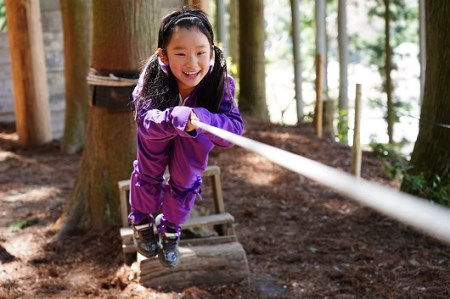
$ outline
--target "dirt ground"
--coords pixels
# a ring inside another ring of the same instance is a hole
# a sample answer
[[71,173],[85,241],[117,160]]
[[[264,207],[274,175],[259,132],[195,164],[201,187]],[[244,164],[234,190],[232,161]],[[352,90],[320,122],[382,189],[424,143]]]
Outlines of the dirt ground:
[[[229,285],[193,286],[178,292],[145,288],[140,285],[135,265],[124,265],[118,226],[102,231],[93,231],[72,235],[63,243],[49,242],[55,233],[54,224],[70,195],[77,171],[80,155],[67,155],[60,153],[57,141],[27,151],[17,144],[17,136],[11,126],[1,125],[0,130],[0,298],[197,298],[450,298],[450,255],[449,246],[419,233],[358,204],[315,182],[286,170],[253,153],[236,146],[231,149],[214,149],[209,162],[220,166],[226,210],[234,216],[236,233],[247,254],[250,271],[249,284]],[[349,171],[351,150],[329,138],[318,139],[310,126],[290,127],[270,124],[246,117],[246,136],[306,157],[345,171]],[[363,152],[362,176],[366,179],[398,189],[398,181],[388,181],[380,163],[371,153]],[[205,185],[205,199],[208,192]]]

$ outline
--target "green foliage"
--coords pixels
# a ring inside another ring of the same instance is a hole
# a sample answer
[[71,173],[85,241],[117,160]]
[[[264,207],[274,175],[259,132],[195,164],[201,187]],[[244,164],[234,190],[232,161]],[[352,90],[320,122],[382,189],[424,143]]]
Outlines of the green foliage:
[[398,153],[394,146],[387,144],[382,144],[373,142],[369,145],[379,161],[382,161],[384,170],[389,176],[391,180],[400,175],[403,177],[403,183],[407,186],[408,192],[427,199],[445,206],[450,206],[448,182],[450,181],[450,174],[446,180],[436,174],[427,174],[422,172],[418,174],[412,174],[407,170],[411,169],[405,158]]
[[6,9],[5,5],[4,0],[0,0],[0,31],[6,31]]
[[39,221],[39,219],[37,218],[32,218],[30,219],[26,219],[17,221],[13,223],[9,226],[9,230],[12,232],[17,232],[27,227],[37,224]]
[[419,173],[418,175],[404,174],[404,184],[408,186],[408,192],[410,192],[424,198],[427,198],[435,202],[445,206],[450,206],[449,193],[448,185],[444,182],[450,180],[450,176],[444,181],[439,175],[435,174],[428,175],[424,173]]
[[337,127],[337,137],[340,142],[344,144],[347,144],[348,140],[348,132],[349,128],[348,121],[348,111],[346,110],[340,110],[339,113]]
[[402,174],[407,168],[407,163],[405,159],[400,155],[393,145],[389,144],[385,144],[373,142],[371,142],[369,146],[370,146],[377,159],[381,161],[383,164],[384,171],[389,175],[389,179],[393,180],[400,174]]

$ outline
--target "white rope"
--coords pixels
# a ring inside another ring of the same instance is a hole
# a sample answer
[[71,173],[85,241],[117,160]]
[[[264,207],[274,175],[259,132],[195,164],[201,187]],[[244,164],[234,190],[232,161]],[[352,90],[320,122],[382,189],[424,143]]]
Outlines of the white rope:
[[358,179],[347,173],[306,158],[277,148],[260,142],[255,141],[203,123],[196,120],[191,120],[192,124],[223,139],[261,155],[271,161],[292,171],[321,183],[371,208],[411,226],[440,240],[450,243],[450,209],[435,204],[430,201],[401,192],[360,178]]
[[109,74],[109,76],[103,76],[97,75],[95,74],[95,70],[91,69],[87,77],[87,82],[89,85],[102,86],[121,87],[134,86],[138,83],[138,79],[133,79],[118,77],[113,74]]

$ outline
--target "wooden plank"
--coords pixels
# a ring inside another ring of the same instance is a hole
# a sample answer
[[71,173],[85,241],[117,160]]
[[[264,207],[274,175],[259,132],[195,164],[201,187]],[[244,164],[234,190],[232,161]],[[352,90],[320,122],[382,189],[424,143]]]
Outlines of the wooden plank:
[[[211,226],[225,224],[231,225],[234,221],[234,217],[228,213],[223,213],[221,214],[216,214],[204,216],[197,217],[188,219],[187,222],[181,225],[182,230],[189,229],[196,227],[207,226]],[[131,227],[121,227],[120,230],[120,234],[122,241],[122,248],[124,253],[135,252],[136,250],[133,241],[133,232]],[[234,235],[234,231],[231,229],[228,233],[228,235]],[[193,238],[189,240],[194,240]]]
[[245,252],[241,244],[237,242],[206,246],[180,247],[180,262],[175,268],[167,268],[162,266],[157,258],[146,259],[139,255],[140,277],[140,283],[146,287],[157,288],[161,288],[164,290],[174,290],[178,291],[193,285],[201,287],[205,287],[217,284],[235,284],[248,282],[249,272],[248,264]]
[[[179,245],[181,247],[203,246],[208,245],[214,245],[228,243],[237,242],[237,237],[234,235],[230,235],[226,236],[215,236],[202,238],[188,239],[181,239]],[[125,254],[136,253],[137,251],[131,235],[131,242],[125,243],[122,244],[122,252]]]

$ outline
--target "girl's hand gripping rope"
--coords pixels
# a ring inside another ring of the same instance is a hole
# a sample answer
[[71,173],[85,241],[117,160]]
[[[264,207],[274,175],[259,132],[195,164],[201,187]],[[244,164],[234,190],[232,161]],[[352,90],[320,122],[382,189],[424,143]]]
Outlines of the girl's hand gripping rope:
[[193,124],[192,121],[197,121],[199,120],[197,116],[194,112],[191,112],[189,119],[189,121],[186,126],[185,130],[186,132],[190,132],[197,129],[198,127]]

